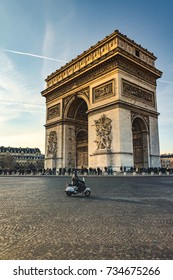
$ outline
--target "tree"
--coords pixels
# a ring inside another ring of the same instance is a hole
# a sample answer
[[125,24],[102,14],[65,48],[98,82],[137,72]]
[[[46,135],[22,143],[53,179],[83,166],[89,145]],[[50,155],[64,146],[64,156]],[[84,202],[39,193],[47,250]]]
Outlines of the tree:
[[9,154],[1,156],[0,163],[1,168],[4,169],[14,169],[16,162],[15,158],[12,156],[12,155]]

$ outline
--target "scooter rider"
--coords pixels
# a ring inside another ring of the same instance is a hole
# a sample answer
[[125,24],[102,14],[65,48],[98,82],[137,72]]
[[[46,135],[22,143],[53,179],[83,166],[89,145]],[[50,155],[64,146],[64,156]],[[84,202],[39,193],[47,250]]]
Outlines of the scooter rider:
[[72,184],[77,186],[77,191],[80,192],[83,190],[84,185],[84,181],[80,180],[78,176],[77,177],[77,173],[76,171],[72,178]]

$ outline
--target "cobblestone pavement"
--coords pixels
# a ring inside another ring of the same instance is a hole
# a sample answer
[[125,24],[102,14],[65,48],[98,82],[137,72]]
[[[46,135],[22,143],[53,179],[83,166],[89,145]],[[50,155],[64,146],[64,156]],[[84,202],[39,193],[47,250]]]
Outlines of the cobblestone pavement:
[[92,193],[91,197],[86,198],[82,195],[67,197],[64,191],[65,182],[70,179],[66,177],[43,177],[0,177],[0,260],[29,259],[58,259],[169,259],[173,260],[173,177],[169,176],[151,177],[144,176],[138,177],[87,177],[86,181],[91,187]]

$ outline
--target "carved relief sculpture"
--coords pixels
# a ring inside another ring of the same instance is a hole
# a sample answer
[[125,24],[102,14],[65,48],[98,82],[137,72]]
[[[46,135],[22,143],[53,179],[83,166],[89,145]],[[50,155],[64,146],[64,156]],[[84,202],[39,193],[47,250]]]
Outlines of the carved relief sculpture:
[[98,101],[102,100],[111,96],[114,95],[114,86],[113,81],[108,81],[110,82],[101,85],[97,87],[93,88],[93,101],[94,103]]
[[59,117],[60,115],[60,103],[58,103],[58,104],[49,108],[48,109],[48,115],[47,119],[49,120],[55,118],[55,117]]
[[112,126],[111,124],[112,120],[108,118],[103,114],[99,119],[100,120],[95,120],[96,132],[96,140],[93,142],[95,142],[97,146],[97,150],[102,149],[109,149],[111,148],[112,136],[111,137]]
[[137,99],[150,105],[152,106],[156,105],[154,103],[154,93],[150,91],[147,91],[147,90],[137,86],[124,80],[123,81],[123,90],[122,94],[128,97],[135,99]]
[[51,131],[49,134],[48,140],[47,151],[47,155],[52,154],[54,158],[55,156],[56,158],[57,146],[57,135],[56,131]]

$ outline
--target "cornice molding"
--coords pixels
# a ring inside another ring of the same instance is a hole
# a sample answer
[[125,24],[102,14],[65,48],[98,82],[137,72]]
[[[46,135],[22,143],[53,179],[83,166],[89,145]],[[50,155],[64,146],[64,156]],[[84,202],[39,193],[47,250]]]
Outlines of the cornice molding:
[[98,112],[103,112],[109,108],[110,111],[110,109],[121,108],[126,109],[126,110],[134,112],[136,114],[142,114],[146,116],[151,116],[157,119],[160,114],[156,111],[149,109],[138,106],[131,103],[120,100],[117,101],[114,101],[108,104],[101,105],[95,108],[88,110],[88,115],[91,115],[98,114]]
[[111,72],[111,71],[116,69],[124,71],[138,78],[139,79],[144,81],[155,86],[156,86],[156,78],[157,78],[159,74],[157,72],[155,73],[149,71],[145,69],[140,65],[136,65],[133,61],[131,61],[126,58],[119,55],[118,56],[110,58],[110,59],[98,65],[77,77],[61,85],[55,85],[50,88],[43,91],[43,96],[47,97],[46,98],[46,102],[52,101],[53,100],[63,95],[68,92],[72,92],[81,91],[77,88],[82,87],[86,87],[86,84],[99,77]]
[[156,57],[150,52],[134,42],[134,41],[128,38],[116,30],[115,32],[105,38],[77,57],[47,77],[46,81],[47,83],[47,88],[41,92],[44,97],[48,92],[53,90],[56,86],[56,88],[60,87],[64,83],[66,83],[82,74],[87,71],[98,65],[104,61],[109,59],[119,54],[126,57],[130,60],[152,72],[157,76],[157,78],[161,77],[162,72],[156,69],[154,63]]

